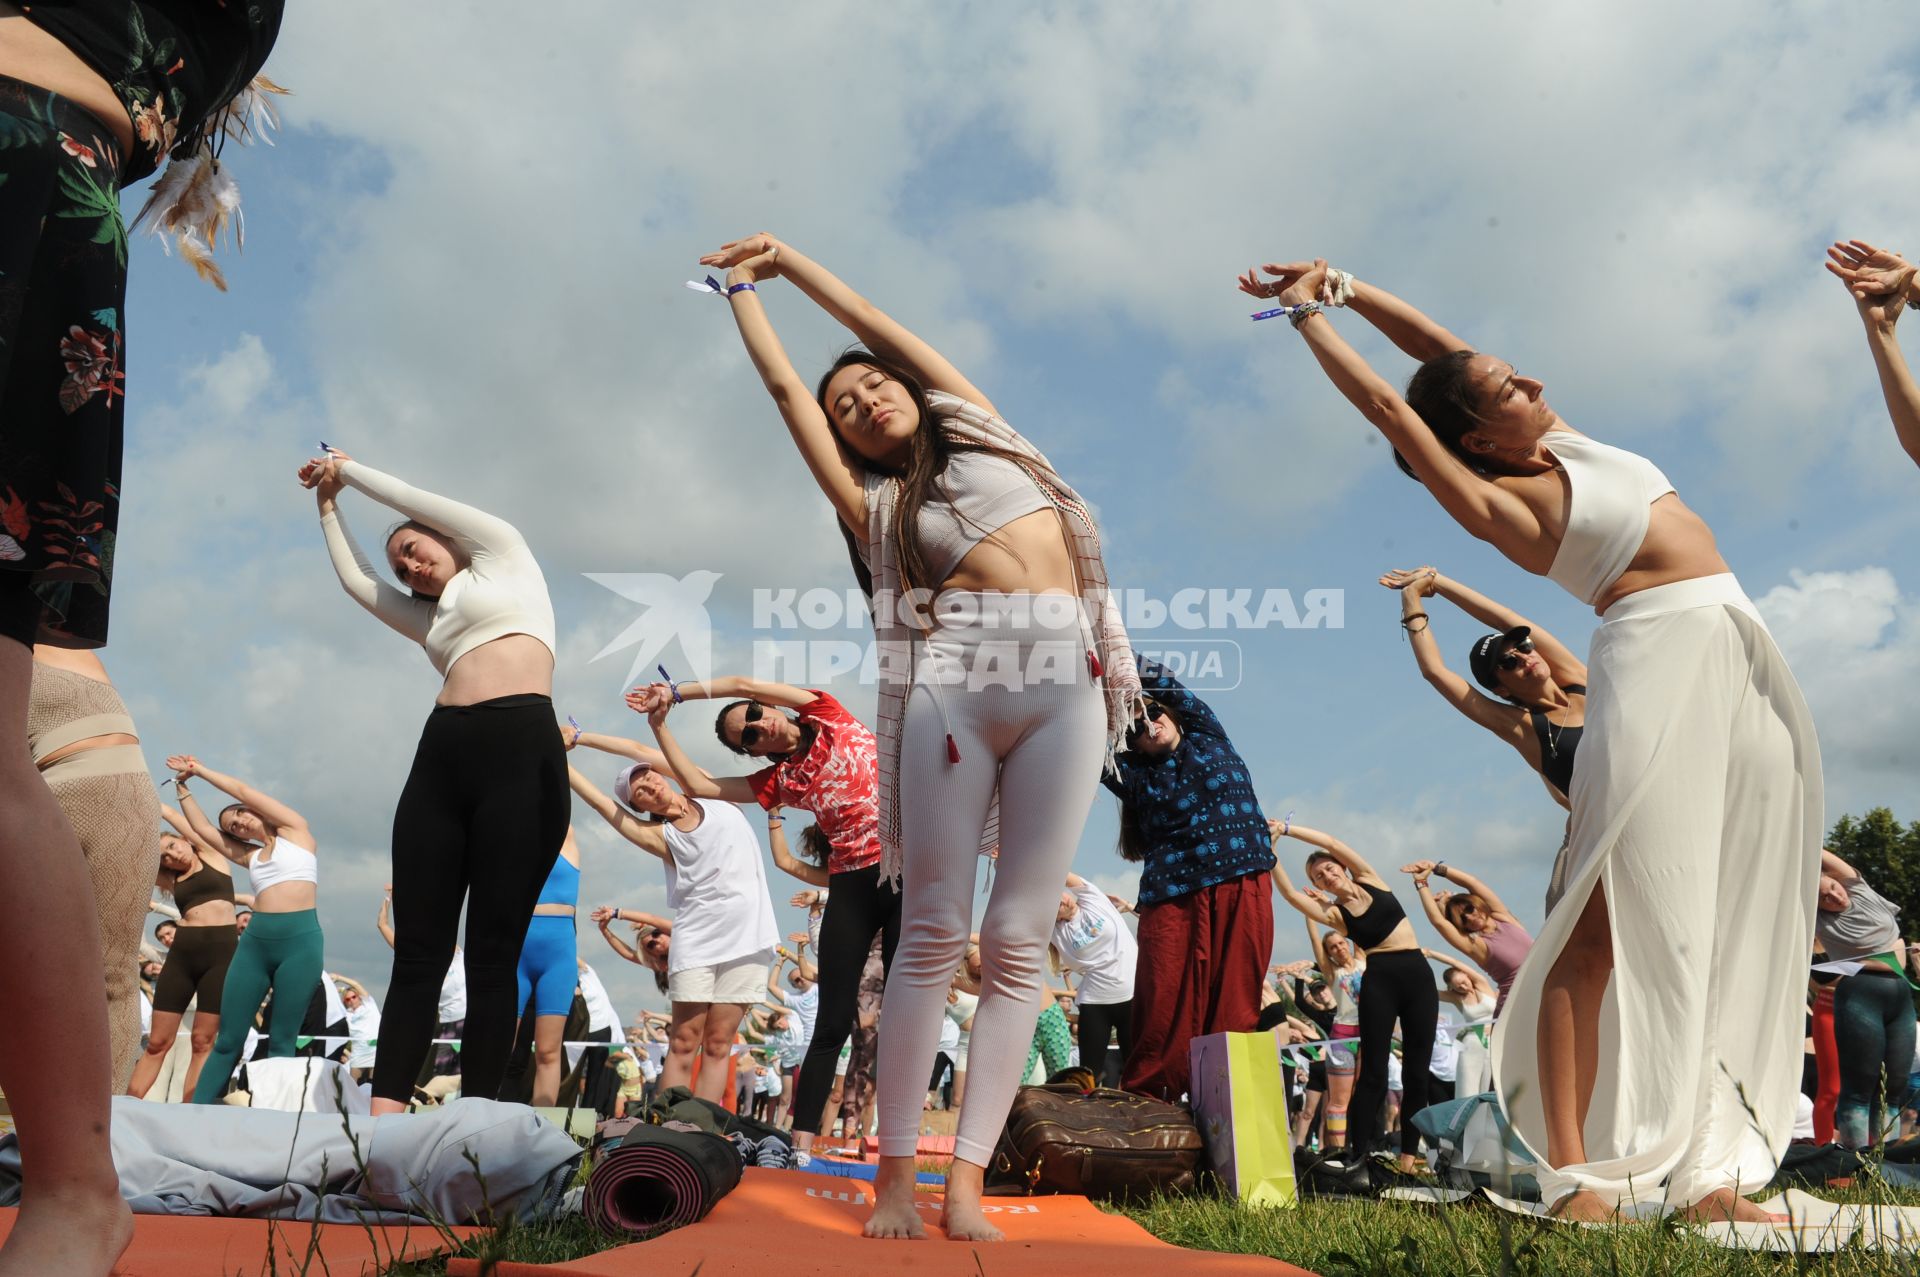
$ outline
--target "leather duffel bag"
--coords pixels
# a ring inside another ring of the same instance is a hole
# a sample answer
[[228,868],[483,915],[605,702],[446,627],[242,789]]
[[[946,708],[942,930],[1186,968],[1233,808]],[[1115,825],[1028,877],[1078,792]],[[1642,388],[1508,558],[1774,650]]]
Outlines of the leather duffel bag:
[[1203,1140],[1187,1109],[1123,1091],[1062,1083],[1024,1087],[1017,1093],[986,1174],[986,1190],[993,1195],[1074,1193],[1098,1200],[1144,1199],[1157,1193],[1174,1194],[1194,1191],[1205,1159]]

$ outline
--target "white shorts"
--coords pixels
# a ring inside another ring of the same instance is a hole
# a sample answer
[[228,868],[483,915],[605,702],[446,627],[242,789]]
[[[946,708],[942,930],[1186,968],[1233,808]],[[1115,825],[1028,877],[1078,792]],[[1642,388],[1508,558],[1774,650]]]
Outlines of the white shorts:
[[767,997],[767,983],[773,956],[770,950],[761,952],[715,964],[685,968],[669,974],[668,998],[674,1003],[711,1003],[753,1005]]

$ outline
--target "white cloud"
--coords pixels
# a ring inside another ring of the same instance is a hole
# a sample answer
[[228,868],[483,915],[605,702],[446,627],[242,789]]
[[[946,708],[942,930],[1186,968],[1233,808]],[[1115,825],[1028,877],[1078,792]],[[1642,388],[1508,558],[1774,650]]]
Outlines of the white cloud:
[[1910,689],[1920,682],[1920,600],[1903,592],[1890,569],[1874,566],[1844,571],[1791,572],[1791,584],[1777,586],[1755,600],[1804,693],[1820,733],[1828,825],[1844,813],[1858,814],[1873,806],[1889,806],[1904,819],[1913,819],[1912,784],[1916,761],[1920,761],[1920,720],[1913,715]]

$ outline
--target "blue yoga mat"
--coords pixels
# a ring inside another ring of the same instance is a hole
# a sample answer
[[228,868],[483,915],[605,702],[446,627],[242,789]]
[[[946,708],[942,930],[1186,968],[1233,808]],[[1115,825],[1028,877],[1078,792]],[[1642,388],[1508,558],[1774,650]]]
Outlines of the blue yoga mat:
[[[814,1156],[809,1166],[791,1168],[818,1174],[871,1181],[877,1177],[877,1163],[843,1161]],[[930,1172],[918,1172],[916,1177],[918,1184],[945,1185],[945,1176]]]

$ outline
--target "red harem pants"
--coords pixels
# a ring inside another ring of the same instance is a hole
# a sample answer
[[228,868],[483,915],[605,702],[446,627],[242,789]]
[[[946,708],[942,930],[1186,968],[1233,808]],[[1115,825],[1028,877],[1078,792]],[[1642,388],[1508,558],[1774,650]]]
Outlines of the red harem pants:
[[1192,1038],[1222,1031],[1247,1032],[1254,1030],[1260,1013],[1261,989],[1273,948],[1274,935],[1271,874],[1263,871],[1140,908],[1134,1006],[1134,1042],[1123,1071],[1123,1089],[1157,1098],[1176,1100],[1189,1088],[1189,1045]]

